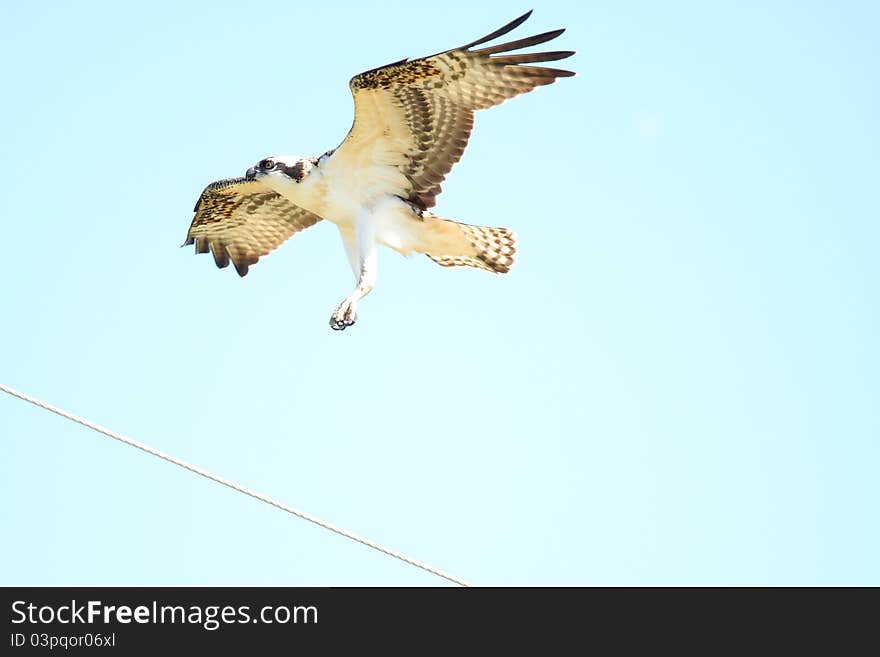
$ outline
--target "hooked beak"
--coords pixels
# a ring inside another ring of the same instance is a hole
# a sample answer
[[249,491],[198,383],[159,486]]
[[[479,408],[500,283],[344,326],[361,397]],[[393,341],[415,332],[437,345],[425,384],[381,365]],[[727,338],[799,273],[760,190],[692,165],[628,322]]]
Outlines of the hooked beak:
[[254,167],[250,167],[246,172],[245,176],[247,180],[254,180],[256,176],[257,171]]

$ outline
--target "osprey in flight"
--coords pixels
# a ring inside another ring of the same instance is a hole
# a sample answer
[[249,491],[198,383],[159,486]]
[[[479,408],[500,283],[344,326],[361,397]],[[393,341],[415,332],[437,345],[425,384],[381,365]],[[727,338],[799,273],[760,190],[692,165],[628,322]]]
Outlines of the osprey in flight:
[[197,254],[211,252],[218,268],[232,263],[240,276],[246,276],[249,267],[295,234],[325,219],[338,226],[347,256],[357,280],[356,288],[333,313],[329,326],[339,331],[355,323],[357,303],[374,287],[377,271],[377,242],[406,255],[419,251],[443,267],[470,266],[497,273],[507,273],[515,259],[516,240],[510,229],[468,225],[439,217],[431,212],[444,179],[463,152],[472,129],[474,113],[575,73],[531,64],[568,58],[575,52],[508,53],[554,39],[565,30],[561,29],[502,44],[474,49],[513,30],[531,16],[529,12],[494,32],[464,46],[425,58],[399,61],[355,76],[349,83],[355,106],[355,120],[342,145],[317,157],[270,156],[261,160],[242,177],[217,181],[207,186],[197,202],[185,245],[194,244]]

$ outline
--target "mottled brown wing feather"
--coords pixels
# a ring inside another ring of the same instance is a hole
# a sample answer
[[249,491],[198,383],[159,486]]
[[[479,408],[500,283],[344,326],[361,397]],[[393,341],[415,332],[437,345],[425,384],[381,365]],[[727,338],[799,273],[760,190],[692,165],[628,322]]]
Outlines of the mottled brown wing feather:
[[202,193],[194,208],[195,215],[183,246],[194,244],[197,253],[212,253],[217,267],[226,267],[231,261],[240,276],[245,276],[250,266],[282,244],[294,234],[317,223],[321,218],[292,203],[260,182],[243,178],[236,178],[217,181],[208,185]]
[[401,186],[404,197],[424,209],[431,207],[441,190],[440,184],[463,153],[473,126],[474,111],[491,107],[542,85],[550,84],[558,78],[575,75],[572,71],[522,65],[563,59],[575,54],[569,51],[496,55],[550,41],[563,33],[562,29],[478,50],[473,48],[510,32],[531,16],[529,12],[494,32],[459,48],[416,60],[404,60],[354,76],[350,84],[355,103],[355,121],[346,139],[333,155],[335,159],[361,168],[374,164],[390,164],[397,167],[406,180]]

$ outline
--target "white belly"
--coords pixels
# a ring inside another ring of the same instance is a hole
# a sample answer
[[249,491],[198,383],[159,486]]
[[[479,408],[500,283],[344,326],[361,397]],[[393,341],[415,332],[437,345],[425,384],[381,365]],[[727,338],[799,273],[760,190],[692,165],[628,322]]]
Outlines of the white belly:
[[422,240],[423,223],[413,211],[410,206],[395,196],[384,196],[370,206],[359,206],[348,203],[328,203],[324,218],[335,224],[344,235],[355,235],[358,222],[368,222],[372,225],[370,231],[375,242],[393,249],[407,256],[414,250],[418,250]]
[[414,250],[422,250],[424,223],[409,205],[396,196],[388,193],[384,184],[366,188],[362,185],[344,184],[352,181],[336,180],[332,176],[313,173],[302,182],[279,185],[274,181],[273,188],[292,202],[335,224],[344,235],[354,236],[359,222],[367,221],[372,224],[370,232],[374,237],[375,242],[389,247],[407,255]]

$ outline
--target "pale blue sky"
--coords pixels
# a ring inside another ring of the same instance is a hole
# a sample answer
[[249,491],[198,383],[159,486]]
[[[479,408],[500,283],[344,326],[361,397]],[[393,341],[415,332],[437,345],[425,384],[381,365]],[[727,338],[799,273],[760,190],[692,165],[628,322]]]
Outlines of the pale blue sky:
[[[438,213],[466,222],[513,227],[520,235],[520,262],[509,277],[441,269],[426,259],[381,252],[378,287],[361,307],[359,324],[341,334],[327,328],[328,315],[351,288],[351,274],[333,225],[318,225],[258,264],[244,280],[181,248],[197,194],[210,180],[237,175],[268,153],[317,154],[338,144],[351,124],[348,78],[361,70],[458,45],[491,31],[530,7],[507,2],[383,3],[12,3],[0,24],[3,263],[0,380],[478,584],[880,584],[880,451],[878,261],[880,8],[868,2],[541,2],[516,37],[567,26],[554,47],[579,51],[566,64],[580,74],[479,115],[469,149],[444,186]],[[443,581],[2,395],[1,584],[435,585]]]

